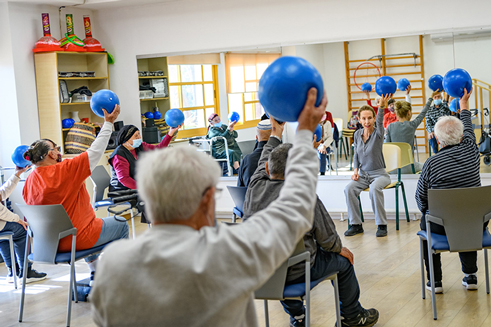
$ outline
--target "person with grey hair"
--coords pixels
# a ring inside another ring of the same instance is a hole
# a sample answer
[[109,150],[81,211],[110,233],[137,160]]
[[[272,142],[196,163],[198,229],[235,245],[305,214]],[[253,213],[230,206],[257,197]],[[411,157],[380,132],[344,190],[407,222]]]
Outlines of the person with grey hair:
[[248,187],[249,182],[251,177],[254,173],[258,166],[258,162],[259,160],[264,146],[267,142],[271,134],[271,130],[272,128],[270,120],[266,119],[259,122],[257,126],[256,135],[257,146],[252,153],[249,154],[244,157],[241,162],[238,173],[237,186],[242,187]]
[[[359,302],[360,290],[353,265],[353,254],[343,246],[332,219],[320,199],[316,196],[313,227],[303,237],[305,248],[310,252],[311,272],[311,280],[318,280],[337,272],[339,281],[339,295],[341,303],[342,326],[372,326],[377,322],[379,314],[376,309],[365,310]],[[285,182],[285,172],[293,144],[281,144],[281,132],[270,137],[262,152],[258,168],[251,178],[244,203],[245,225],[249,222],[250,217],[266,208],[281,195],[287,186]],[[281,300],[284,309],[290,316],[290,327],[296,327],[305,326],[305,309],[302,301],[296,300]],[[289,268],[286,280],[287,285],[305,282],[305,263],[301,262]],[[284,124],[279,124],[271,118],[273,128],[282,131]]]
[[[480,171],[480,158],[472,125],[470,112],[468,108],[468,100],[472,92],[467,93],[465,89],[465,94],[460,100],[461,120],[450,116],[440,117],[434,127],[435,138],[441,148],[439,152],[427,159],[418,182],[416,193],[416,200],[419,208],[423,215],[420,224],[421,230],[426,230],[426,214],[429,214],[428,207],[428,189],[443,189],[477,187],[481,186]],[[477,251],[459,253],[463,273],[465,274],[461,284],[468,290],[477,290]],[[436,293],[443,293],[441,263],[440,254],[433,254],[433,261]],[[423,241],[423,247],[424,259],[429,280],[429,270],[427,242]],[[431,232],[445,235],[445,229],[441,226],[431,223]],[[432,290],[428,280],[427,289]],[[488,225],[486,221],[484,228]]]
[[[93,318],[98,326],[236,326],[249,327],[258,325],[252,293],[266,282],[275,271],[290,255],[299,241],[312,224],[317,179],[318,161],[311,143],[314,131],[327,103],[325,95],[319,107],[315,107],[317,91],[313,88],[309,92],[305,106],[298,119],[298,129],[285,171],[285,189],[278,198],[264,210],[250,218],[247,223],[232,226],[225,224],[215,225],[215,198],[218,194],[217,183],[221,174],[219,167],[213,159],[190,148],[180,147],[152,151],[139,160],[137,176],[139,190],[153,227],[134,240],[117,242],[108,246],[99,267],[101,276],[96,280],[90,296]],[[279,138],[278,131],[273,128],[272,135]]]

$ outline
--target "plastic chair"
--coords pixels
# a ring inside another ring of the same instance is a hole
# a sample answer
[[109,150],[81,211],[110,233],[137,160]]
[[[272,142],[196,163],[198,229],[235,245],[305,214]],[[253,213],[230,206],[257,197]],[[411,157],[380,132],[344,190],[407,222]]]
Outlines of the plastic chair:
[[245,199],[247,188],[248,187],[246,187],[227,186],[229,192],[234,202],[235,206],[233,209],[233,217],[232,222],[236,224],[236,220],[237,216],[242,219],[244,216],[243,210],[243,206]]
[[[95,211],[100,208],[107,207],[108,216],[111,214],[116,215],[120,215],[129,210],[131,214],[132,236],[135,240],[135,235],[134,212],[131,203],[126,202],[115,204],[111,198],[104,199],[105,190],[109,187],[110,183],[110,177],[107,171],[103,166],[100,165],[95,167],[91,174],[90,178],[93,184],[93,190],[92,205]],[[111,209],[121,205],[129,206],[123,210],[117,211]]]
[[[94,254],[101,252],[108,243],[99,246],[84,250],[76,251],[76,243],[77,229],[73,225],[68,215],[62,205],[26,205],[16,204],[26,218],[29,224],[27,231],[27,241],[25,254],[23,271],[27,271],[28,260],[34,262],[40,262],[46,264],[70,264],[70,279],[68,297],[68,307],[67,312],[66,325],[70,327],[72,294],[76,302],[78,302],[76,290],[75,262],[88,256]],[[58,252],[59,239],[72,235],[72,243],[71,252]],[[23,277],[19,317],[19,322],[22,322],[24,306],[26,278],[28,274],[24,273]],[[28,250],[32,239],[33,241],[33,249],[32,254],[28,255]]]
[[[232,176],[233,172],[232,168],[230,165],[227,141],[225,137],[217,136],[210,139],[202,138],[195,138],[189,140],[189,145],[194,145],[198,146],[198,151],[207,153],[208,155],[212,156],[214,160],[220,163],[225,162],[228,170],[227,173],[228,176]],[[220,159],[214,158],[212,154],[213,143],[220,139],[224,142],[225,146],[225,150],[226,158]]]
[[[296,299],[303,300],[304,297],[306,309],[305,314],[305,326],[310,327],[310,290],[324,280],[332,280],[334,291],[336,311],[337,325],[340,326],[341,320],[337,272],[318,280],[310,281],[310,254],[305,248],[303,240],[298,243],[292,256],[280,266],[265,284],[259,289],[255,291],[255,299],[263,299],[264,301],[266,327],[269,327],[269,321],[268,300],[273,300]],[[294,284],[285,286],[288,268],[305,260],[305,283]]]
[[14,282],[14,286],[16,290],[17,288],[17,279],[16,270],[17,272],[16,265],[16,258],[14,250],[14,246],[13,237],[14,233],[10,231],[2,231],[4,232],[0,232],[0,241],[3,240],[8,240],[10,246],[10,250],[12,270]]
[[[462,252],[483,250],[485,262],[486,293],[490,294],[488,258],[487,249],[491,247],[491,235],[487,227],[483,232],[483,224],[491,219],[491,204],[489,197],[491,186],[484,186],[480,187],[447,189],[428,189],[428,202],[429,212],[426,216],[426,231],[420,231],[416,234],[420,237],[420,249],[422,293],[422,298],[425,299],[425,281],[423,251],[423,241],[427,239],[430,273],[431,295],[434,321],[437,319],[437,312],[435,294],[435,284],[432,254],[444,252]],[[446,235],[430,233],[430,222],[444,227]]]
[[401,163],[402,167],[404,167],[408,165],[411,165],[413,175],[417,173],[416,172],[414,164],[413,149],[412,150],[410,144],[402,142],[388,142],[385,144],[392,144],[398,146],[401,150]]
[[241,150],[242,154],[242,158],[243,157],[253,152],[257,142],[256,140],[249,140],[245,141],[237,142],[238,145]]
[[[395,189],[396,203],[396,230],[399,230],[399,194],[398,190],[401,186],[407,222],[410,222],[409,217],[406,198],[404,185],[401,179],[401,170],[402,166],[401,155],[401,150],[399,146],[388,143],[383,143],[383,154],[385,162],[387,172],[397,169],[398,180],[387,185],[384,189]],[[364,221],[362,208],[360,198],[358,197],[361,216],[362,221]],[[369,188],[368,188],[363,191],[369,191]]]

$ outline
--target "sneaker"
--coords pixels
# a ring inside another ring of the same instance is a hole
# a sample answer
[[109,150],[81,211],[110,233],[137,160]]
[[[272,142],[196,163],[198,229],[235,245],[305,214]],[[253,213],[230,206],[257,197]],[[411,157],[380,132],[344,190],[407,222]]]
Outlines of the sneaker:
[[[46,279],[46,273],[38,272],[30,267],[29,266],[26,278],[26,284],[39,281]],[[19,276],[21,283],[23,279],[23,277],[22,272],[21,275]]]
[[346,236],[353,236],[357,234],[363,233],[364,232],[363,228],[361,224],[357,225],[351,225],[351,227],[343,234]]
[[472,274],[468,276],[463,278],[462,283],[462,285],[466,287],[467,290],[477,290],[478,288],[477,281],[477,277],[474,275]]
[[[376,324],[379,318],[379,313],[377,309],[372,308],[370,309],[363,309],[356,317],[350,318],[341,317],[341,327],[370,327]],[[334,326],[337,327],[337,322]]]
[[[14,283],[14,279],[12,271],[12,269],[11,267],[7,267],[8,269],[8,274],[6,280],[9,283]],[[16,274],[19,279],[20,272],[18,266],[16,266],[16,270],[17,272]]]
[[[290,317],[290,327],[304,327],[305,325],[305,315],[300,316],[302,317]],[[299,319],[296,319],[297,318]]]
[[[438,294],[442,294],[443,292],[442,281],[435,281],[435,293]],[[431,283],[429,280],[426,285],[426,289],[430,291],[431,293]]]
[[376,233],[376,237],[383,237],[387,236],[387,225],[378,225],[378,228]]
[[91,271],[89,285],[91,287],[93,286],[95,274],[95,271]]

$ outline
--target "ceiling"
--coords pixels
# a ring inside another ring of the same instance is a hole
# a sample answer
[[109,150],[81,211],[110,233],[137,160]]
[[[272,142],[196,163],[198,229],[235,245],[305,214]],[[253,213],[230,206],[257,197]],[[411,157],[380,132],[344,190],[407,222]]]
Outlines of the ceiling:
[[19,3],[24,3],[42,5],[50,5],[58,7],[63,6],[76,6],[80,8],[96,10],[100,9],[111,8],[140,5],[159,3],[175,2],[184,0],[8,0],[8,2]]

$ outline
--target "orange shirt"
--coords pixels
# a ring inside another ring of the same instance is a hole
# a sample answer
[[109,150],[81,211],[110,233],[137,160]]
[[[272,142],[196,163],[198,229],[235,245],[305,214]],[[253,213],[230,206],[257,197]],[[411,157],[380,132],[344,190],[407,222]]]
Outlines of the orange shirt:
[[[85,179],[91,175],[90,167],[87,153],[85,152],[72,159],[66,159],[61,162],[50,166],[38,167],[27,177],[23,191],[23,197],[25,202],[29,205],[43,205],[62,204],[66,211],[72,222],[73,226],[77,228],[77,236],[76,249],[81,250],[93,247],[100,235],[103,223],[101,219],[96,218],[95,213],[90,202],[90,197],[87,191],[84,183]],[[71,235],[60,240],[58,251],[62,252],[69,252],[71,248]]]

